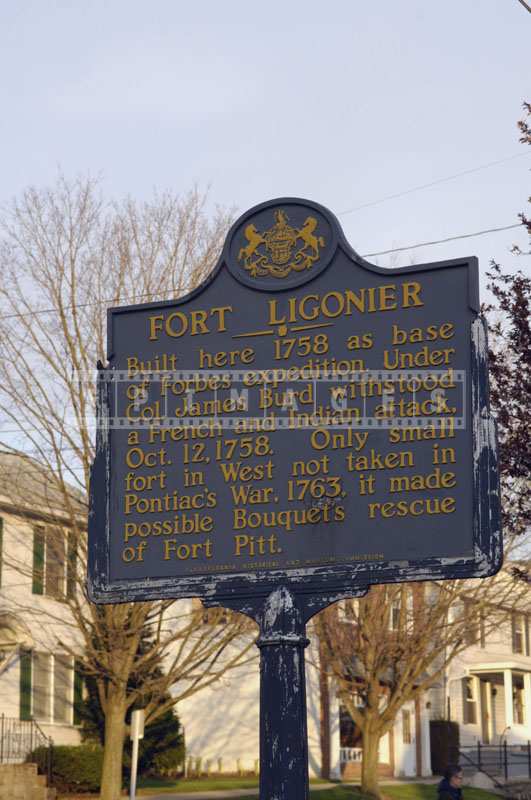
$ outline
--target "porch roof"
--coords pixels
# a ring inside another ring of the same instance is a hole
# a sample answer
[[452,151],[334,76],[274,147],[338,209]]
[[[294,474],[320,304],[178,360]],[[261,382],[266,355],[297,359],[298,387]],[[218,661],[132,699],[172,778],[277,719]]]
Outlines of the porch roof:
[[487,673],[494,673],[498,672],[503,673],[504,670],[509,670],[522,673],[525,672],[531,672],[531,664],[527,665],[522,665],[522,663],[514,660],[509,660],[502,662],[483,662],[480,664],[467,667],[466,671],[467,675],[473,675]]

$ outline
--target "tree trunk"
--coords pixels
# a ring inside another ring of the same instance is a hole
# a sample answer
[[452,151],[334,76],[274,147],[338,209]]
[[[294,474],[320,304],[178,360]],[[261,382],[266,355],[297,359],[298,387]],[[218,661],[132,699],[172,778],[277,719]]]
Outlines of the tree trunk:
[[111,691],[107,698],[105,718],[105,738],[100,800],[120,800],[122,785],[122,768],[125,730],[125,714],[126,710],[125,695],[122,691]]
[[368,725],[363,731],[363,752],[361,782],[361,790],[363,794],[369,795],[377,798],[381,798],[381,794],[378,777],[378,751],[380,735],[370,730]]

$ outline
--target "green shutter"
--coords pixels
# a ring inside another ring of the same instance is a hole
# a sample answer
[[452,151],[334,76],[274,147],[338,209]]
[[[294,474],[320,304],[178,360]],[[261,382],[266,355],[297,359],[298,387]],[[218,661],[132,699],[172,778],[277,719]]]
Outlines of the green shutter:
[[67,577],[66,592],[67,598],[72,598],[75,596],[76,588],[77,558],[77,543],[76,534],[72,531],[68,531],[67,554]]
[[45,533],[43,528],[34,528],[33,551],[33,576],[32,591],[33,593],[42,595],[44,591],[44,565],[45,543]]
[[3,518],[0,517],[0,587],[2,583],[2,575],[3,553]]
[[32,678],[32,652],[27,650],[22,650],[20,654],[20,720],[31,720],[31,700]]
[[81,669],[81,662],[75,660],[74,665],[74,694],[73,717],[73,722],[75,726],[81,724],[81,710],[83,702],[83,679]]

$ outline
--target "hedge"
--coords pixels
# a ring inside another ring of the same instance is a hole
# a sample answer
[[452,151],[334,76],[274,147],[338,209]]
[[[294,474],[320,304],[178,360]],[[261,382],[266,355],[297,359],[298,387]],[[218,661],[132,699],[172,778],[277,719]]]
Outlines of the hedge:
[[[84,744],[76,746],[52,746],[52,784],[60,792],[97,792],[100,788],[100,780],[103,763],[103,749],[100,745],[90,744]],[[46,748],[41,746],[28,755],[27,761],[35,762],[39,764],[46,764]]]

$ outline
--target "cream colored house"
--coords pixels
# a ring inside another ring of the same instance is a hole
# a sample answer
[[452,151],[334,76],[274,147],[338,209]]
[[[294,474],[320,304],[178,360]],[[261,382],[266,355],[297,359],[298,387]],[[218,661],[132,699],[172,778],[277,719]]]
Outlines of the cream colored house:
[[452,662],[446,676],[445,686],[432,691],[432,714],[440,718],[446,715],[460,724],[460,743],[465,746],[475,745],[479,742],[485,745],[498,745],[505,740],[509,744],[526,744],[531,738],[531,656],[529,632],[529,614],[522,611],[512,615],[512,620],[486,637],[480,630],[471,630],[469,646],[462,654]]
[[[46,471],[33,460],[17,455],[0,452],[0,716],[0,751],[5,759],[17,760],[17,754],[23,757],[31,744],[41,741],[41,734],[63,744],[79,742],[79,729],[74,700],[80,697],[81,683],[75,669],[74,659],[58,646],[58,640],[75,646],[75,632],[66,622],[66,611],[60,599],[75,590],[76,555],[73,541],[61,524],[64,518],[59,495],[46,477]],[[78,497],[73,494],[72,501],[82,506]],[[38,725],[28,725],[33,719]]]
[[[498,745],[505,740],[508,744],[525,745],[531,738],[531,658],[529,632],[529,615],[531,611],[531,591],[526,591],[519,606],[522,610],[508,618],[505,624],[486,635],[483,624],[471,625],[467,631],[468,645],[461,655],[451,662],[443,678],[418,701],[405,704],[396,718],[392,731],[382,738],[380,745],[380,769],[383,776],[431,776],[430,735],[430,720],[451,719],[459,724],[461,746]],[[179,704],[179,713],[185,729],[187,752],[191,767],[200,762],[202,767],[217,771],[221,763],[223,771],[252,770],[257,761],[259,750],[259,681],[258,664],[254,663],[232,673],[213,687]],[[363,751],[353,723],[341,706],[330,681],[323,682],[318,669],[318,649],[314,638],[306,654],[309,756],[310,774],[322,775],[323,764],[328,764],[331,778],[359,776]],[[523,769],[527,775],[527,762],[522,762]],[[507,580],[503,577],[492,580]]]
[[[257,768],[259,755],[259,666],[258,653],[255,661],[231,672],[216,684],[179,704],[178,712],[184,728],[189,767],[218,772],[252,771]],[[342,708],[330,680],[324,683],[320,675],[317,643],[309,625],[310,644],[306,652],[306,674],[309,768],[311,777],[322,775],[323,760],[329,764],[330,778],[355,777],[360,773],[362,749],[354,744],[352,722]],[[382,775],[431,775],[429,732],[429,710],[426,703],[410,703],[403,707],[391,733],[383,737],[380,744],[380,762]]]

